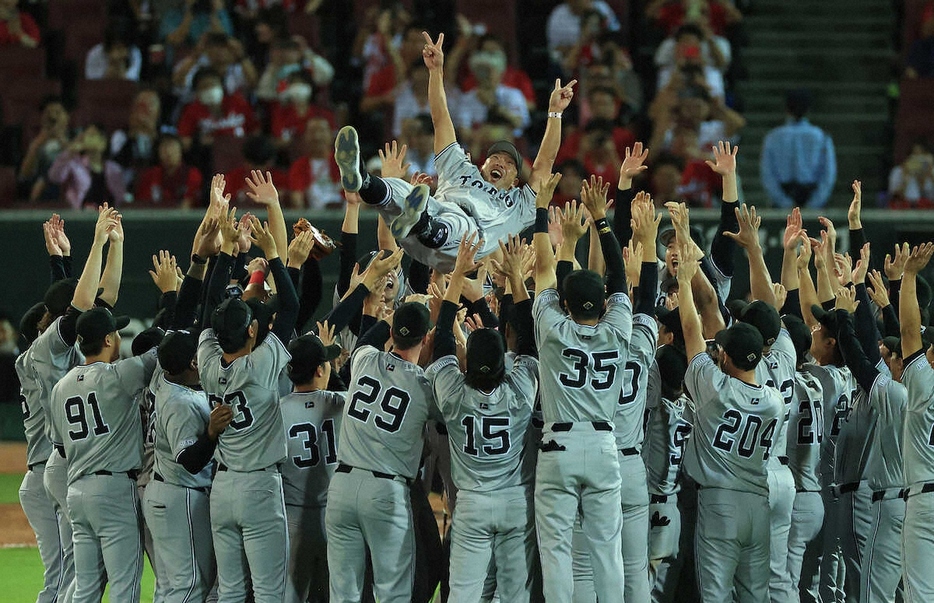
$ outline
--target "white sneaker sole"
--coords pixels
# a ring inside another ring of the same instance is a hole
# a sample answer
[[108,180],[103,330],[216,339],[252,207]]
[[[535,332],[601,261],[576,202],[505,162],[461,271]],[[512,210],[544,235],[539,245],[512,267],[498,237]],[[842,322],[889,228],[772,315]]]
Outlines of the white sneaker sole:
[[393,237],[397,239],[402,239],[409,235],[410,231],[418,222],[427,206],[427,202],[430,192],[429,187],[423,183],[415,187],[404,200],[403,208],[403,212],[392,221],[390,228]]
[[362,185],[362,176],[359,169],[360,153],[357,131],[351,126],[344,126],[339,132],[335,141],[335,160],[339,168],[341,176],[341,182],[343,189],[349,192],[358,192]]

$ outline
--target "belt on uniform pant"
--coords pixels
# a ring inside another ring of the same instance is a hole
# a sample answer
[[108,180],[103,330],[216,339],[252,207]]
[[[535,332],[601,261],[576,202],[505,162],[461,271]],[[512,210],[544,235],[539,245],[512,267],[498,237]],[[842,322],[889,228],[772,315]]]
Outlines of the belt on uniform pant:
[[626,448],[620,449],[620,453],[624,456],[632,456],[640,454],[638,449],[633,447]]
[[[221,472],[232,471],[229,467],[222,463],[218,463],[216,471]],[[273,468],[275,472],[279,472],[278,465],[270,465],[270,466],[255,470],[247,471],[245,472],[262,471],[266,471],[271,468]]]
[[338,473],[350,473],[355,470],[362,471],[372,474],[375,478],[385,479],[395,481],[398,476],[403,479],[407,485],[411,485],[411,480],[407,477],[371,470],[360,469],[343,463],[339,463],[335,471]]
[[[569,431],[573,428],[573,423],[568,422],[552,423],[551,431],[556,432],[562,432]],[[591,421],[594,430],[599,431],[612,431],[612,427],[609,422],[603,421]]]
[[778,459],[781,465],[786,466],[790,465],[789,464],[789,458],[786,456],[779,456]]
[[895,498],[905,498],[905,493],[906,489],[893,488],[891,489],[886,489],[875,491],[873,491],[871,499],[873,503],[887,499],[886,498],[886,494],[890,492],[895,492]]
[[651,494],[650,497],[650,504],[665,504],[668,502],[669,496],[665,495],[661,495]]
[[[208,488],[203,487],[178,486],[188,489],[193,490],[204,493],[208,493]],[[153,471],[153,480],[164,483],[167,483],[164,478],[159,474]],[[173,485],[178,485],[176,484],[170,484]]]
[[845,484],[831,487],[831,492],[837,497],[843,494],[856,491],[859,488],[860,482],[853,482]]
[[819,493],[822,491],[818,490],[810,490],[802,488],[796,488],[796,493]]
[[[923,484],[920,489],[913,494],[922,494],[927,493],[934,492],[934,482],[929,482]],[[901,491],[900,495],[903,499],[907,501],[909,494],[910,488],[906,488]]]
[[39,462],[27,465],[29,471],[34,471],[36,467],[44,466],[46,465],[46,461],[41,461],[43,462]]
[[92,473],[92,475],[101,476],[125,475],[132,480],[136,480],[138,476],[138,472],[134,470],[123,472],[113,472],[106,470],[100,470]]

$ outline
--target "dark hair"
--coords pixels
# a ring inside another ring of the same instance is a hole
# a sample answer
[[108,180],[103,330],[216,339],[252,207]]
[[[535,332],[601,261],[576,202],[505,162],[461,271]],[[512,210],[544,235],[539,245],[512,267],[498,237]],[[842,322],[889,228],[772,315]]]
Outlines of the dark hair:
[[413,348],[422,343],[423,337],[419,337],[405,338],[397,336],[392,337],[393,346],[396,350],[405,351]]
[[676,167],[681,172],[684,168],[683,160],[678,157],[677,156],[667,152],[662,152],[656,156],[655,160],[652,163],[651,168],[653,172],[663,166],[667,165]]
[[277,4],[273,6],[258,9],[256,23],[265,23],[273,30],[275,36],[288,35],[288,16],[282,6]]
[[786,110],[794,117],[800,120],[806,115],[810,107],[811,99],[811,92],[805,89],[796,89],[788,92],[786,96]]
[[130,47],[132,43],[130,34],[125,24],[120,21],[110,22],[105,30],[103,45],[105,51],[109,51],[114,45],[119,44]]
[[252,165],[263,165],[275,157],[276,153],[276,149],[269,137],[262,135],[255,135],[247,138],[242,145],[242,152],[245,159]]
[[327,363],[325,362],[314,366],[308,365],[296,366],[298,365],[291,363],[288,364],[288,376],[291,382],[296,385],[304,385],[313,381],[316,372],[319,367]]
[[464,381],[467,386],[476,390],[480,390],[489,392],[499,386],[505,380],[506,372],[502,371],[494,376],[477,375],[469,373],[464,373]]
[[683,37],[692,35],[702,39],[705,37],[702,29],[697,25],[693,23],[685,23],[677,29],[674,35],[674,39],[678,41]]
[[102,352],[104,345],[104,339],[96,340],[97,341],[80,339],[79,344],[79,351],[85,356],[96,356]]
[[206,34],[205,42],[206,46],[227,46],[229,41],[229,37],[226,33],[220,32],[211,32]]
[[219,72],[211,66],[206,66],[198,69],[193,78],[192,85],[192,89],[196,90],[203,80],[212,77],[222,81],[222,78]]

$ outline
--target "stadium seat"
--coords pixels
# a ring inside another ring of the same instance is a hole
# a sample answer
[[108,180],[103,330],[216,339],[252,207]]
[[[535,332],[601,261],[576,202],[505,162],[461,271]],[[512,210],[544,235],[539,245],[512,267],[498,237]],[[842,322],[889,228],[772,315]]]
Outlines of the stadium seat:
[[214,139],[213,150],[213,170],[217,173],[226,173],[243,164],[245,162],[242,151],[242,146],[245,139],[233,137],[218,137]]
[[500,0],[457,0],[457,10],[473,23],[485,23],[488,32],[496,36],[505,43],[510,54],[510,60],[514,62],[517,58],[516,49],[512,48],[516,35],[516,9],[515,2],[504,2]]
[[917,139],[922,138],[934,142],[934,85],[930,79],[906,80],[901,81],[899,104],[895,122],[894,161],[899,164],[910,152],[911,146]]
[[107,0],[48,0],[48,28],[54,30],[70,30],[77,20],[97,23],[100,31],[102,32],[107,18]]
[[0,93],[4,107],[3,114],[5,122],[9,124],[27,124],[33,121],[37,122],[39,115],[39,105],[46,96],[61,94],[61,85],[59,81],[36,78],[34,79],[13,79],[6,83]]
[[90,123],[97,123],[102,125],[109,131],[126,127],[129,115],[130,106],[138,90],[136,82],[124,80],[81,80],[78,85],[77,92],[77,107],[74,112],[73,121],[74,125],[86,125]]
[[0,81],[4,81],[4,88],[15,84],[17,79],[24,78],[31,79],[44,77],[46,64],[46,51],[42,48],[30,49],[18,46],[5,46],[0,54]]
[[103,41],[103,24],[99,21],[82,18],[76,20],[64,30],[65,41],[64,58],[77,64],[79,73],[83,75],[86,57],[89,50],[94,46]]
[[0,207],[10,207],[14,205],[16,200],[16,173],[15,168],[3,165],[0,169]]

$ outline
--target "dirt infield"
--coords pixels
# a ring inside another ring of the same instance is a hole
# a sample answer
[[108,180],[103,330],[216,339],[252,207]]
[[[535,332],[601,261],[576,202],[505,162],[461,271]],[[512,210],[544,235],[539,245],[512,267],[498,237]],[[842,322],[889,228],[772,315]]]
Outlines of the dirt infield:
[[26,447],[25,443],[17,442],[0,442],[0,473],[22,474],[26,472],[27,468],[26,461]]
[[[19,504],[13,503],[0,504],[0,547],[19,546],[36,546],[34,534]],[[26,472],[26,448],[24,443],[0,442],[0,473],[17,474],[22,474]]]

